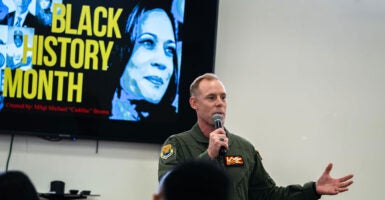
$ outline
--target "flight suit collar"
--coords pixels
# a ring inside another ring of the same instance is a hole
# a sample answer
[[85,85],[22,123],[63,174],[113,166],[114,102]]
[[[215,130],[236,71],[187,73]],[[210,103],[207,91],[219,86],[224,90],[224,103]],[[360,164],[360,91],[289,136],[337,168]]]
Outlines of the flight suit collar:
[[195,140],[201,143],[209,143],[209,138],[205,137],[198,124],[197,123],[195,124],[194,125],[191,130],[192,130],[192,135]]
[[[192,128],[192,135],[196,141],[201,142],[199,143],[204,143],[208,144],[209,142],[209,138],[205,137],[198,124],[196,122]],[[229,147],[232,143],[232,135],[225,127],[225,131],[228,138],[229,143]]]

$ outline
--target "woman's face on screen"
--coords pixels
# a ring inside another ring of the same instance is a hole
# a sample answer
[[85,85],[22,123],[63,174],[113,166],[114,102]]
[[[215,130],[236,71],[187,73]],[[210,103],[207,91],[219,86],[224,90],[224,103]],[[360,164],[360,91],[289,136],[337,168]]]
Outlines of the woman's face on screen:
[[16,7],[19,7],[28,8],[28,7],[31,2],[31,0],[14,0],[14,3]]
[[49,8],[51,3],[50,0],[41,0],[39,1],[40,7],[40,8],[44,10]]
[[120,81],[123,90],[131,95],[136,99],[145,100],[152,103],[159,103],[166,91],[173,73],[174,65],[174,60],[176,44],[173,28],[170,20],[166,13],[161,9],[154,9],[144,13],[138,28],[138,35],[135,42],[131,57],[126,65],[125,69]]

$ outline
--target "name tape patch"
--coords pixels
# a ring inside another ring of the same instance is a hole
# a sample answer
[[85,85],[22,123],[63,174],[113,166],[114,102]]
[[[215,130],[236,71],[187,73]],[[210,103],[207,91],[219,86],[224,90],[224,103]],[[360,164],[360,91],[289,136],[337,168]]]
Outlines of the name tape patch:
[[244,161],[242,157],[243,156],[225,156],[225,165],[228,166],[242,166],[244,165]]

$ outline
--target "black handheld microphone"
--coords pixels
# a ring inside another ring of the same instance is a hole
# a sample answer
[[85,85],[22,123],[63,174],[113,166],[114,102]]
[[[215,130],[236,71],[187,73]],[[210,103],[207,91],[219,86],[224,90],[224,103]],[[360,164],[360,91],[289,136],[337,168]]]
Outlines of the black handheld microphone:
[[[214,124],[215,129],[222,128],[222,122],[223,116],[220,114],[214,114],[212,117]],[[219,155],[222,156],[224,156],[226,154],[227,150],[224,146],[222,146],[219,151]]]

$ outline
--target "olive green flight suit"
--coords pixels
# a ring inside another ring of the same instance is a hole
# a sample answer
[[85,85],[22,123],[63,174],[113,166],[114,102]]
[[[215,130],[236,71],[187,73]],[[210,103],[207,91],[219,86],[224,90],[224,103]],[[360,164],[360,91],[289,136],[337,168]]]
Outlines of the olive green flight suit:
[[[230,133],[226,130],[229,143],[229,149],[224,157],[218,157],[214,162],[225,167],[232,181],[231,190],[231,195],[230,200],[282,200],[286,199],[295,200],[313,200],[321,198],[315,191],[315,183],[311,182],[307,183],[303,186],[297,185],[290,185],[286,187],[278,187],[265,170],[262,164],[260,156],[251,143],[244,139],[236,135]],[[207,152],[209,142],[208,138],[204,136],[197,124],[195,124],[192,129],[185,132],[170,136],[164,143],[160,156],[158,173],[159,179],[168,171],[180,163],[186,160],[195,158],[210,159]]]

